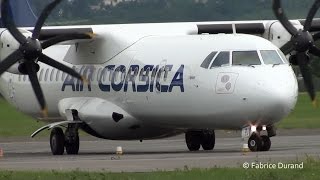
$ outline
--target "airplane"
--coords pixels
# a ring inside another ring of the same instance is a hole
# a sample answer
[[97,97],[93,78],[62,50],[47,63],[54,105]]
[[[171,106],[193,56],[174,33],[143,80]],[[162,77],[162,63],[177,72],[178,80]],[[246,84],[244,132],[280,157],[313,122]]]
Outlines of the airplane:
[[213,150],[215,146],[215,130],[242,130],[242,136],[248,138],[248,146],[251,151],[269,151],[271,147],[271,138],[277,134],[275,124],[284,118],[294,109],[298,96],[297,80],[291,65],[299,65],[312,102],[316,104],[316,97],[309,65],[309,52],[319,57],[320,51],[314,42],[319,39],[320,19],[313,19],[319,7],[320,1],[316,0],[311,9],[306,20],[297,20],[289,21],[282,8],[280,0],[273,0],[273,10],[278,20],[168,23],[100,25],[64,26],[42,26],[50,13],[62,0],[53,0],[37,18],[30,8],[29,0],[2,0],[1,5],[2,28],[0,30],[0,91],[4,98],[20,111],[49,124],[35,131],[31,138],[44,130],[51,130],[50,139],[50,147],[53,155],[78,154],[80,146],[79,129],[98,138],[113,140],[148,140],[169,137],[184,133],[187,147],[190,151]]

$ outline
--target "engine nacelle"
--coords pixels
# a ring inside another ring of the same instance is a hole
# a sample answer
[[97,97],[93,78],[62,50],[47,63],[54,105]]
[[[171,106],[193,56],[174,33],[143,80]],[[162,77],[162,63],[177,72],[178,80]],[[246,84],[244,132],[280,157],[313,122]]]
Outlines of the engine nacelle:
[[[273,44],[280,48],[281,47],[289,41],[290,41],[292,36],[291,35],[282,25],[279,21],[272,21],[274,22],[267,23],[266,26],[266,31],[264,35],[262,36],[272,42]],[[303,29],[303,27],[299,21],[291,21],[291,22],[297,30],[298,29]]]
[[[10,33],[8,30],[4,30],[3,28],[3,32],[2,30],[0,38],[1,43],[0,50],[0,61],[4,60],[7,57],[12,53],[18,49],[19,49],[20,44],[16,40]],[[23,74],[20,70],[19,72],[20,61],[9,68],[7,71],[8,72],[15,74]],[[24,36],[28,37],[32,35],[31,32],[24,30],[20,30],[21,34],[22,32]]]

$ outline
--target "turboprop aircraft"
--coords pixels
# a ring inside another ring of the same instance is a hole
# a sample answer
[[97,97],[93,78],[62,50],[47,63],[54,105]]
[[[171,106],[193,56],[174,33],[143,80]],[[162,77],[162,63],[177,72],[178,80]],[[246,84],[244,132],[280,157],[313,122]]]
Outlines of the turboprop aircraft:
[[[286,116],[294,109],[298,94],[297,80],[291,66],[299,65],[312,101],[315,102],[316,98],[309,68],[309,52],[319,56],[320,52],[314,43],[320,36],[314,33],[320,31],[320,21],[314,18],[320,3],[316,0],[306,20],[289,21],[285,15],[280,0],[273,0],[273,8],[278,20],[260,21],[208,22],[140,24],[100,25],[43,27],[45,20],[53,9],[61,0],[53,0],[37,19],[30,9],[28,0],[2,0],[1,6],[2,28],[0,32],[0,75],[0,91],[7,101],[21,111],[49,124],[34,132],[31,137],[46,129],[51,129],[50,142],[51,151],[53,155],[72,154],[79,154],[79,128],[95,137],[113,140],[141,140],[163,138],[185,133],[186,145],[190,151],[198,151],[202,145],[203,150],[213,150],[215,145],[215,129],[243,130],[243,136],[249,137],[248,144],[251,151],[268,151],[271,146],[270,138],[276,135],[275,124]],[[14,11],[19,7],[27,11]],[[291,56],[289,63],[285,55]]]

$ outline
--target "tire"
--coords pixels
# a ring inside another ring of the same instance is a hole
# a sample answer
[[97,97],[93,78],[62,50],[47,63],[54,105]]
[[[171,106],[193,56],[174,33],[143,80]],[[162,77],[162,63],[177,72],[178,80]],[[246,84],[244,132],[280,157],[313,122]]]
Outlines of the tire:
[[69,143],[71,142],[66,142],[65,145],[66,150],[67,154],[72,155],[78,154],[79,150],[80,143],[79,142],[79,135],[76,135],[76,136],[73,142]]
[[64,149],[65,137],[63,132],[61,128],[57,127],[55,128],[53,128],[50,135],[50,143],[51,151],[53,155],[63,155],[64,153]]
[[213,150],[215,145],[215,135],[214,131],[203,131],[202,140],[201,145],[204,150]]
[[261,135],[262,142],[262,146],[261,151],[269,151],[271,147],[271,141],[269,137],[265,135],[263,135],[262,137]]
[[258,135],[254,133],[254,134],[251,135],[248,141],[248,145],[249,149],[253,152],[261,151],[262,147],[262,138]]
[[187,146],[190,151],[198,151],[200,148],[201,144],[200,140],[201,142],[201,132],[191,131],[190,132],[186,132],[185,137],[186,142]]

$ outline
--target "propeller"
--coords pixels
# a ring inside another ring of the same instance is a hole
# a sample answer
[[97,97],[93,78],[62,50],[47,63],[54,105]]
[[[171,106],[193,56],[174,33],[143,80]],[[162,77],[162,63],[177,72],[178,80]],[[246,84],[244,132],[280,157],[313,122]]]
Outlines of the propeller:
[[280,48],[286,55],[290,53],[295,51],[297,54],[290,56],[290,62],[295,65],[298,65],[304,80],[304,83],[308,93],[314,105],[316,106],[316,94],[313,82],[311,69],[310,64],[310,60],[309,53],[320,57],[320,49],[316,46],[315,41],[319,39],[319,34],[313,35],[310,32],[312,26],[312,22],[316,13],[320,7],[320,0],[315,0],[309,12],[305,21],[303,29],[296,29],[286,16],[282,7],[281,0],[273,0],[273,11],[277,18],[287,31],[292,35],[291,40],[284,45]]
[[9,10],[10,9],[9,0],[2,0],[1,5],[1,16],[3,20],[4,25],[15,39],[17,40],[20,45],[19,48],[2,61],[0,63],[0,76],[9,68],[16,63],[19,62],[19,71],[24,74],[28,75],[33,89],[39,104],[41,108],[41,111],[44,117],[47,117],[48,111],[46,101],[37,76],[37,73],[39,69],[37,62],[41,62],[51,66],[85,82],[86,82],[86,79],[73,69],[53,59],[42,53],[43,49],[47,48],[58,43],[68,40],[79,39],[87,39],[92,38],[92,34],[86,34],[64,35],[57,36],[42,42],[39,41],[40,33],[45,21],[48,17],[52,11],[62,0],[55,0],[47,5],[41,14],[35,26],[31,37],[25,37],[17,28],[10,15]]

